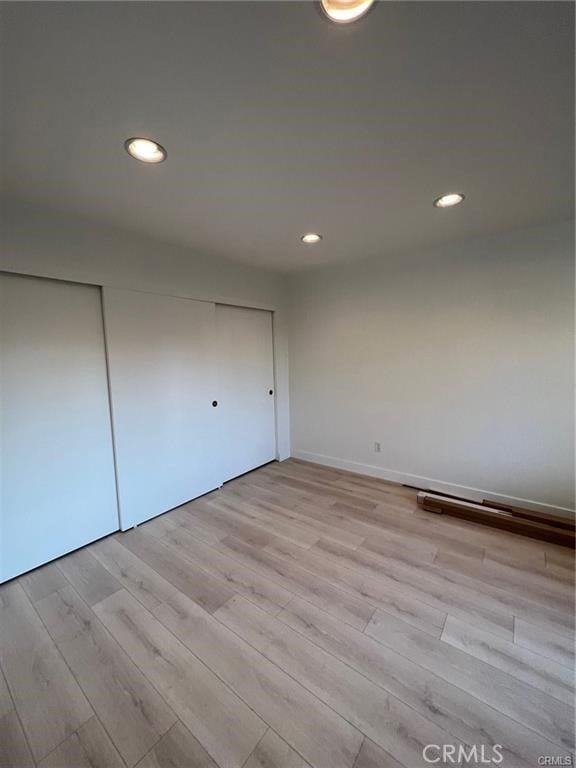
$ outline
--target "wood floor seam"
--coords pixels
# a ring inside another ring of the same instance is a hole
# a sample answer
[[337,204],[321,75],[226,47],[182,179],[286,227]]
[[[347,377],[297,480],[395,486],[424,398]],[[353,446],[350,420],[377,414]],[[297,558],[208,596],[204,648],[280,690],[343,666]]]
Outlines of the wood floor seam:
[[[266,656],[258,649],[253,646],[250,642],[221,622],[215,614],[211,617],[220,623],[222,627],[231,632],[242,642],[247,644],[255,652],[267,660],[271,664],[289,677],[299,686],[305,689],[321,703],[329,708],[333,713],[347,722],[353,728],[360,730],[345,717],[335,710],[329,705],[323,701],[286,670],[281,667],[274,661]],[[192,651],[189,651],[203,664],[212,672],[228,687],[252,709],[256,715],[263,719],[269,729],[274,730],[272,725],[265,720],[263,716],[258,714],[242,697],[231,688],[227,682],[222,678],[200,657]],[[161,619],[157,619],[178,642],[182,642]],[[264,734],[261,738],[264,738]]]
[[271,727],[268,725],[267,729],[257,743],[252,751],[248,756],[241,767],[243,768],[247,765],[262,742],[266,736],[271,730]]
[[[292,679],[295,683],[304,688],[321,703],[326,706],[339,717],[346,721],[349,725],[362,733],[361,729],[327,703],[321,699],[312,691],[293,675],[264,653],[252,645],[241,635],[236,633],[225,624],[221,625],[233,633],[241,640],[249,645],[255,651],[265,658],[278,669],[280,670]],[[218,616],[214,618],[218,621]],[[363,732],[362,736],[367,736]],[[271,728],[271,727],[268,723],[268,727]]]
[[[353,599],[358,600],[357,596],[340,586],[334,586],[326,579],[319,577],[311,571],[299,563],[296,566],[299,570],[304,571],[319,581],[319,583],[330,587],[346,596],[349,596]],[[226,555],[238,562],[240,564],[253,571],[258,575],[259,573],[258,569],[252,566],[239,558],[233,550],[226,547],[225,551]],[[224,550],[207,544],[218,553],[223,553]],[[374,612],[378,606],[370,605],[367,600],[363,600]],[[269,553],[281,566],[284,562],[279,558],[273,556],[273,554]],[[279,582],[272,575],[271,580],[279,584]],[[298,592],[292,592],[292,596],[298,596]]]
[[[476,697],[465,689],[458,686],[451,682],[447,681],[443,678],[436,675],[425,667],[419,667],[424,671],[433,675],[443,682],[450,686],[453,686],[461,691],[467,696],[476,700],[478,704],[488,708],[494,712],[495,716],[502,716],[502,713],[494,706]],[[372,682],[372,678],[367,675],[358,668],[340,658],[327,649],[317,643],[312,639],[301,633],[299,633],[300,635],[320,649],[348,667],[355,672],[361,675],[366,679]],[[523,723],[507,714],[506,718],[520,727],[532,731],[535,736],[540,736],[539,732],[530,728]],[[386,687],[376,683],[384,691],[389,695],[395,698],[398,698]],[[299,632],[298,628],[286,623],[286,627],[295,631],[295,632]],[[420,666],[417,661],[408,657],[404,657],[416,666]],[[423,715],[410,704],[404,703],[413,710],[416,714]],[[281,615],[275,618],[284,623]],[[296,596],[296,600],[300,599],[304,602],[308,602],[303,598],[299,598]],[[456,738],[461,738],[455,734],[451,734]],[[365,738],[369,738],[368,734],[364,734]],[[375,638],[370,638],[377,642],[379,641]],[[241,638],[248,642],[250,641],[245,638]],[[309,604],[312,608],[316,608],[311,604]],[[214,617],[218,619],[218,614]],[[468,745],[473,746],[470,742]],[[295,679],[299,682],[297,678]]]
[[16,706],[16,703],[5,675],[0,662],[0,675],[4,678],[6,689],[11,700],[12,707],[6,714],[14,713],[20,726],[20,730],[25,741],[28,751],[32,760],[34,759],[33,756],[32,747],[23,725],[21,717]]
[[[305,684],[286,669],[278,664],[274,659],[267,655],[265,650],[261,651],[253,646],[251,647],[288,675],[297,683],[301,685],[320,701],[331,709],[336,714],[344,719],[353,727],[360,731],[365,738],[371,738],[359,726],[351,721],[344,715],[327,702],[319,697],[316,693],[305,685]],[[316,645],[317,648],[348,668],[353,672],[360,675],[371,684],[371,679],[364,675],[356,669],[320,646]],[[410,705],[400,700],[386,689],[380,688],[383,692],[394,700],[400,702],[404,706],[412,710],[417,717],[423,717],[420,713]],[[249,640],[236,633],[241,640],[250,644]],[[226,624],[222,625],[230,629]],[[214,617],[219,620],[217,615]],[[232,633],[235,630],[231,629]]]
[[[111,643],[119,649],[123,655],[123,650],[116,640],[102,623],[89,605],[85,601],[65,575],[70,588],[74,593],[79,601],[83,604],[93,617],[90,621],[96,621]],[[153,683],[148,677],[144,675],[148,683],[162,701],[165,708],[172,713],[174,723],[178,719],[169,703],[165,699],[161,692],[157,690]],[[90,698],[85,690],[85,687],[79,679],[64,657],[64,660],[70,670],[71,673],[86,697],[90,702]],[[58,647],[57,641],[54,637],[42,616],[39,614],[42,621],[48,633],[52,638],[56,646]],[[168,730],[172,727],[172,722],[164,731],[159,734],[154,743],[157,743]],[[104,730],[111,739],[112,743],[115,743],[113,736],[107,729],[105,724],[101,723]],[[130,766],[121,751],[119,750],[120,757],[125,765]],[[94,710],[94,715],[101,722],[98,712]],[[154,748],[152,743],[150,749]]]

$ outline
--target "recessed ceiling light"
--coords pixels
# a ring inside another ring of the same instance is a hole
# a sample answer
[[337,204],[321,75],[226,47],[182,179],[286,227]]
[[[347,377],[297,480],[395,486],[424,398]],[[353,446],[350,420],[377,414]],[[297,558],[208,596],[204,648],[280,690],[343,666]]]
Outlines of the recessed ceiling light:
[[449,193],[444,195],[443,195],[434,200],[434,206],[438,208],[446,208],[455,206],[459,204],[464,200],[465,196],[460,193]]
[[321,0],[321,6],[325,14],[333,21],[337,23],[349,23],[356,20],[365,14],[373,4],[374,0]]
[[155,164],[163,161],[167,158],[167,153],[164,147],[157,142],[149,139],[137,137],[133,137],[126,140],[124,144],[126,151],[134,158],[142,162]]
[[307,233],[302,235],[300,239],[305,244],[309,245],[318,243],[322,239],[322,235],[315,233]]

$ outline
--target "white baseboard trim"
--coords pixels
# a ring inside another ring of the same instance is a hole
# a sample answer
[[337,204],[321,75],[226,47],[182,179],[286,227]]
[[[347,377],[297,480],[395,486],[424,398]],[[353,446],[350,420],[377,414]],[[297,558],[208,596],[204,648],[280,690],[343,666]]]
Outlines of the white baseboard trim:
[[506,504],[545,513],[573,517],[574,510],[545,503],[466,486],[376,466],[305,451],[294,450],[291,455],[297,459],[373,477],[400,484],[413,486],[417,488],[463,497],[470,500],[480,502],[485,499],[499,503]]

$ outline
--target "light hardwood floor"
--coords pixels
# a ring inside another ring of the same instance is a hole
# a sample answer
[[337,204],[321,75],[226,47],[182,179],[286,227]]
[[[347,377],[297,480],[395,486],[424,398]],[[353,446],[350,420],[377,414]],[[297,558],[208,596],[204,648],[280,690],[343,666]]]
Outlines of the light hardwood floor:
[[503,767],[537,766],[539,756],[568,756],[574,748],[574,560],[570,550],[418,510],[415,491],[376,480],[292,460],[271,464],[227,484],[223,488],[126,533],[118,533],[0,587],[0,768],[368,768],[428,766],[421,751],[428,744],[483,748],[490,758],[493,745],[502,745]]

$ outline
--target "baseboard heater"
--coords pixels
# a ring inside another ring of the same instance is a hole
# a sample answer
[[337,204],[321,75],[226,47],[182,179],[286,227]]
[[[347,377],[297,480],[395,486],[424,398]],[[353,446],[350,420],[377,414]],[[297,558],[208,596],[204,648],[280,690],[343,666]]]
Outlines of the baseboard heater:
[[481,504],[466,501],[428,492],[420,491],[417,496],[418,505],[425,511],[452,516],[468,521],[498,528],[522,535],[572,548],[574,548],[574,520],[553,515],[549,516],[528,510],[491,507],[485,502]]

